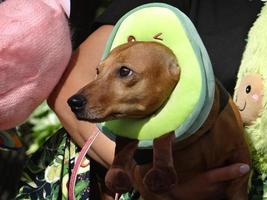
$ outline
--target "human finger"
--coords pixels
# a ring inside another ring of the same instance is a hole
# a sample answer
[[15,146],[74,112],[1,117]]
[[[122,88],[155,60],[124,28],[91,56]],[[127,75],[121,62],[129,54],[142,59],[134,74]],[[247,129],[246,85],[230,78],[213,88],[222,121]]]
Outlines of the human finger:
[[211,183],[216,183],[220,182],[227,181],[240,177],[246,174],[250,171],[250,166],[246,164],[242,163],[237,163],[225,167],[219,168],[209,171],[204,174],[203,175],[205,180]]

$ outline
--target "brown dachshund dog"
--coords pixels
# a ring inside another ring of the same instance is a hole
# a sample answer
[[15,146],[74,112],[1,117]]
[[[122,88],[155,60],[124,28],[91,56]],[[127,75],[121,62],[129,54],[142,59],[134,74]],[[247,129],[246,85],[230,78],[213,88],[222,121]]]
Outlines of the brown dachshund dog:
[[[106,176],[106,185],[114,192],[123,193],[129,191],[133,185],[145,200],[170,199],[175,199],[175,185],[182,183],[208,170],[229,164],[239,162],[250,164],[249,149],[244,137],[240,116],[230,97],[220,85],[216,84],[214,103],[207,119],[199,130],[191,136],[179,142],[174,142],[175,138],[174,132],[168,133],[153,140],[153,152],[149,153],[145,150],[137,150],[138,140],[116,137],[116,154],[112,165]],[[163,105],[179,81],[181,71],[175,56],[169,48],[157,42],[131,42],[119,46],[111,51],[107,58],[97,67],[97,77],[67,101],[78,119],[93,122],[100,122],[122,118],[142,118],[152,114]],[[227,182],[224,186],[226,191],[224,197],[218,197],[217,199],[247,200],[247,187],[249,175],[245,175],[235,180]],[[147,162],[142,162],[144,152],[146,156]],[[169,193],[165,199],[162,193]]]

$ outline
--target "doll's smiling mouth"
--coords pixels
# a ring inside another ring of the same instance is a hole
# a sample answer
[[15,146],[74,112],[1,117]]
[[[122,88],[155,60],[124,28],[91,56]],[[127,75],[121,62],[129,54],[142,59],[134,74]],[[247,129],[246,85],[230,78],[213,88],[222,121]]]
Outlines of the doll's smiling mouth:
[[243,107],[244,108],[240,108],[238,105],[239,112],[240,110],[241,112],[245,110],[246,106],[246,100],[245,103]]

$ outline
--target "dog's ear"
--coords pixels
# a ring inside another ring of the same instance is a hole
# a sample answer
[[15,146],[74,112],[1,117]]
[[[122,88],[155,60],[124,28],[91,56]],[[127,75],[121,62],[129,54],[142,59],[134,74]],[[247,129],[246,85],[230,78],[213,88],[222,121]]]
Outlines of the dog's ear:
[[171,59],[168,66],[168,69],[171,76],[175,81],[178,81],[180,77],[180,68],[176,60],[177,59]]

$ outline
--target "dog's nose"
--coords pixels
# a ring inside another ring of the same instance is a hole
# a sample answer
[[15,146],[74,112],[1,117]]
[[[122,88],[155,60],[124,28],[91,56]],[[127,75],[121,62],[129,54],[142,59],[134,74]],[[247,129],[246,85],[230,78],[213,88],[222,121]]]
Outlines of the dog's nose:
[[70,97],[67,102],[68,104],[71,108],[71,109],[74,113],[78,113],[83,111],[87,102],[86,98],[84,96],[80,95],[75,95],[71,97]]

